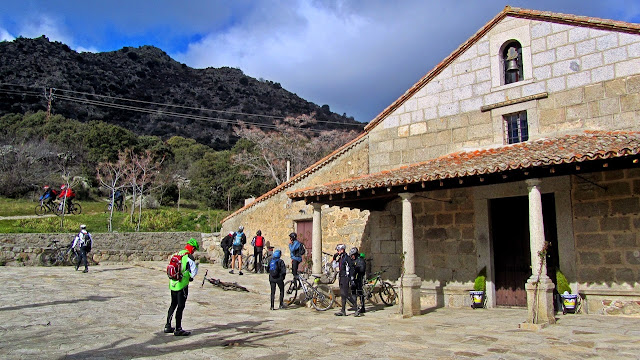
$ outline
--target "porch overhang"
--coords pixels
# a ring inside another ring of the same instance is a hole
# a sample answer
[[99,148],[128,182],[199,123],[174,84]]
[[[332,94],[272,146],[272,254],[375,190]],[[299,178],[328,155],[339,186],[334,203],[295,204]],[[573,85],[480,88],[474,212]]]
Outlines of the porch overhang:
[[640,132],[615,132],[587,131],[578,134],[542,139],[494,148],[454,153],[424,162],[346,180],[291,191],[286,194],[293,200],[303,200],[309,203],[317,203],[366,210],[382,210],[388,202],[398,198],[399,193],[413,193],[446,189],[470,187],[526,180],[526,179],[568,175],[576,175],[605,170],[632,168],[640,165]]

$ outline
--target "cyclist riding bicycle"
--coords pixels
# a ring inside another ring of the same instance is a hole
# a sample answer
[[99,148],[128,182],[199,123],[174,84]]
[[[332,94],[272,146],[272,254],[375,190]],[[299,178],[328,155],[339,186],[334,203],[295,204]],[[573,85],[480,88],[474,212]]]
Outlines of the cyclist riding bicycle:
[[45,202],[49,207],[53,207],[53,204],[56,197],[58,195],[56,191],[48,186],[48,185],[43,186],[44,192],[41,196],[39,200]]
[[114,201],[115,209],[121,209],[123,205],[124,197],[124,193],[120,190],[119,189],[115,191],[114,196]]
[[64,200],[66,201],[66,208],[68,209],[72,208],[72,201],[75,197],[76,196],[72,189],[64,184],[60,187],[61,191],[58,197],[61,201]]

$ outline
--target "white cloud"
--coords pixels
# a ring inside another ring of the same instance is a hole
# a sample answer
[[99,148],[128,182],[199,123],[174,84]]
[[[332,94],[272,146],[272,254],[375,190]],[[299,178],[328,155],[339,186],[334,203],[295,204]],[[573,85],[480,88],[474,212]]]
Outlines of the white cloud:
[[0,28],[0,41],[12,41],[16,38],[15,37],[11,35],[8,31],[2,28]]

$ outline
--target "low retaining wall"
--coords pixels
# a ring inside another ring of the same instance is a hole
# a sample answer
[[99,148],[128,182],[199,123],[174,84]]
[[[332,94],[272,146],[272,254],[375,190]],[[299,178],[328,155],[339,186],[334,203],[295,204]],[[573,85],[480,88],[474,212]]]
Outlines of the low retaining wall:
[[[90,256],[96,262],[162,261],[167,259],[170,255],[184,247],[187,240],[191,238],[199,239],[202,248],[195,255],[197,259],[207,258],[208,261],[214,260],[218,261],[223,253],[219,246],[218,233],[213,234],[194,232],[152,233],[137,232],[139,233],[92,233],[94,243]],[[74,235],[67,233],[63,234],[0,234],[0,264],[5,265],[40,265],[39,256],[46,249],[51,248],[52,240],[58,240],[61,245],[68,246],[72,240]]]

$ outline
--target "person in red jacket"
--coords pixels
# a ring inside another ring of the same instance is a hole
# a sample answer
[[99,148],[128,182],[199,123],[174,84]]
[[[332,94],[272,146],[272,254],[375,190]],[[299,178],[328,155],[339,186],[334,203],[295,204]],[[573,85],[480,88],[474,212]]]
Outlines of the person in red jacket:
[[[75,197],[76,196],[72,189],[71,188],[66,186],[66,184],[63,184],[60,189],[61,190],[59,196],[58,194],[58,198],[62,201],[63,200],[67,201],[65,206],[66,208],[67,209],[71,208],[72,201]],[[59,206],[62,206],[62,202],[61,205]]]
[[252,243],[254,250],[254,269],[255,273],[261,272],[260,273],[264,272],[263,263],[263,248],[265,243],[265,239],[262,235],[261,230],[258,230],[255,237],[253,238]]

